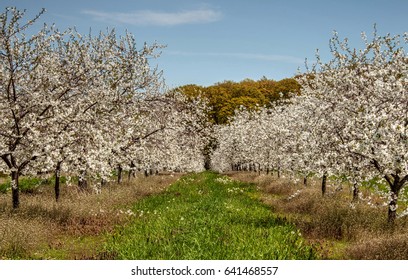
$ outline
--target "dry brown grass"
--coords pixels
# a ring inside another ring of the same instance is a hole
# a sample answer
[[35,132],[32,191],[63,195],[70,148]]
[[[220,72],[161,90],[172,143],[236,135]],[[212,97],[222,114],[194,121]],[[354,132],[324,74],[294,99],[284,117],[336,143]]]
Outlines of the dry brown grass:
[[[360,202],[351,206],[352,195],[349,187],[337,185],[333,183],[329,184],[326,197],[322,197],[319,181],[309,180],[309,185],[305,186],[301,183],[294,183],[290,180],[264,174],[259,176],[253,173],[229,173],[228,175],[236,179],[256,183],[260,188],[263,194],[261,200],[273,209],[279,217],[289,220],[297,226],[308,241],[318,249],[323,259],[408,259],[408,218],[400,218],[392,228],[387,222],[387,207],[380,206],[376,207],[370,206],[364,202]],[[382,205],[382,200],[372,195],[372,205]],[[369,193],[365,190],[364,196]]]
[[384,234],[376,238],[370,238],[366,240],[362,240],[354,245],[349,247],[345,252],[350,259],[359,259],[394,260],[408,260],[408,237],[405,229],[405,233],[401,233],[393,235],[392,233]]
[[[140,174],[137,178],[127,181],[120,185],[110,184],[102,188],[102,192],[98,195],[91,191],[87,192],[78,192],[76,186],[62,186],[60,202],[56,203],[54,199],[53,189],[50,185],[42,187],[39,193],[34,195],[26,194],[20,194],[21,206],[16,211],[11,207],[11,194],[0,194],[0,259],[35,258],[53,258],[53,250],[63,251],[63,255],[57,257],[66,259],[87,258],[96,258],[98,253],[96,244],[92,244],[92,237],[96,240],[105,232],[112,230],[116,225],[125,223],[132,214],[128,209],[132,204],[143,197],[163,191],[168,186],[181,175],[161,175],[145,178]],[[89,238],[86,243],[79,241]]]

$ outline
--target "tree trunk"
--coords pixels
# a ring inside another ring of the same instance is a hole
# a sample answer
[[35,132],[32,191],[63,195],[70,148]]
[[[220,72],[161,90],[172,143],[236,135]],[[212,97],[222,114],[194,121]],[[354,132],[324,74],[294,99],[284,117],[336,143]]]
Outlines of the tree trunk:
[[[389,204],[388,215],[388,223],[393,225],[397,217],[397,205],[399,193],[402,188],[407,181],[408,183],[408,175],[407,175],[402,178],[400,177],[398,173],[391,176],[385,176],[386,181],[388,182],[391,190],[390,200]],[[392,181],[391,177],[394,179]]]
[[82,171],[79,177],[78,178],[78,189],[81,191],[85,191],[88,187],[88,182],[86,178],[86,171]]
[[[400,177],[401,170],[397,169],[396,171],[395,169],[395,174],[387,174],[383,177],[387,182],[390,188],[391,192],[389,205],[388,212],[388,223],[392,225],[393,225],[397,217],[397,212],[396,214],[397,208],[398,196],[400,191],[404,185],[408,182],[408,174],[402,177]],[[377,160],[376,161],[375,159],[370,162],[375,166],[378,171],[382,173],[383,169],[380,165]]]
[[136,167],[133,161],[131,161],[130,165],[130,169],[128,175],[128,181],[130,181],[131,177],[135,178],[135,174],[136,170],[135,169]]
[[121,165],[119,163],[117,171],[118,172],[117,177],[117,182],[119,185],[122,181],[122,173],[123,169]]
[[278,166],[277,173],[277,177],[280,178],[281,177],[280,174],[280,169]]
[[353,186],[353,197],[352,202],[358,202],[359,198],[359,189],[357,185],[357,184],[356,182]]
[[61,166],[62,162],[58,162],[55,171],[55,186],[54,184],[55,196],[56,202],[60,201],[59,200],[60,194],[60,174]]
[[206,171],[211,170],[211,159],[210,154],[204,154],[204,167]]
[[19,198],[19,175],[18,171],[12,171],[11,174],[11,180],[12,196],[12,200],[13,208],[15,209],[19,208],[20,203]]
[[307,186],[307,182],[308,184],[307,180],[307,176],[304,176],[303,181],[304,186]]
[[322,185],[321,190],[322,188],[322,196],[324,196],[326,192],[327,182],[327,176],[326,171],[323,175],[322,180]]
[[396,213],[397,208],[398,194],[397,194],[393,192],[392,191],[389,204],[388,215],[388,223],[390,224],[394,224],[395,221],[397,216]]

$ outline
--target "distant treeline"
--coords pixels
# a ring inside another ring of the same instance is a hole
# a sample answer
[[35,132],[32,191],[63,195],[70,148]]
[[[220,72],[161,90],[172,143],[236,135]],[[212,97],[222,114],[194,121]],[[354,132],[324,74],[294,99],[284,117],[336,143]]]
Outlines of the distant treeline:
[[300,94],[300,86],[296,80],[292,78],[288,78],[277,81],[271,80],[264,77],[256,81],[250,79],[246,79],[240,82],[226,81],[215,84],[211,86],[205,87],[193,84],[185,85],[175,89],[191,97],[201,97],[207,100],[209,107],[209,118],[212,123],[217,124],[223,124],[227,122],[230,117],[234,115],[234,111],[241,106],[248,108],[255,108],[259,106],[269,106],[282,98],[287,98],[289,93]]

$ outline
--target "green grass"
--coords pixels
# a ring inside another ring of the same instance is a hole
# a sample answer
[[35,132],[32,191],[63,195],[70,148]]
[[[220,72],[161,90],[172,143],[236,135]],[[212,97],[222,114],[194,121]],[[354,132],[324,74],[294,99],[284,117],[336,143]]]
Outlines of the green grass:
[[270,259],[312,259],[316,257],[312,248],[306,245],[298,230],[283,220],[278,218],[271,212],[270,208],[260,202],[255,185],[234,181],[210,172],[204,172],[183,177],[161,194],[149,197],[140,201],[129,211],[135,218],[125,226],[120,227],[106,240],[104,255],[117,259]]
[[[48,185],[52,187],[55,183],[55,178],[53,177],[45,179],[44,179],[37,177],[20,177],[19,180],[19,190],[24,193],[35,193],[39,188],[39,187]],[[6,193],[10,191],[11,191],[11,181],[8,177],[4,182],[0,184],[0,193]],[[66,183],[66,177],[61,175],[60,179],[60,183],[62,184]]]

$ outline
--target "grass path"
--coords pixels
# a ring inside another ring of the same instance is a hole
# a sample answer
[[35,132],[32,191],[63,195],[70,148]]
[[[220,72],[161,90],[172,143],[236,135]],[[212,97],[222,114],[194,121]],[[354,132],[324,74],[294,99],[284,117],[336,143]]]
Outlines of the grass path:
[[125,226],[118,227],[113,234],[108,236],[104,248],[104,255],[116,259],[272,259],[315,259],[315,254],[311,247],[307,246],[297,230],[293,226],[278,218],[271,212],[270,208],[259,201],[259,194],[255,185],[231,180],[227,177],[207,172],[183,177],[161,194],[148,197],[135,204],[132,210],[133,220]]

